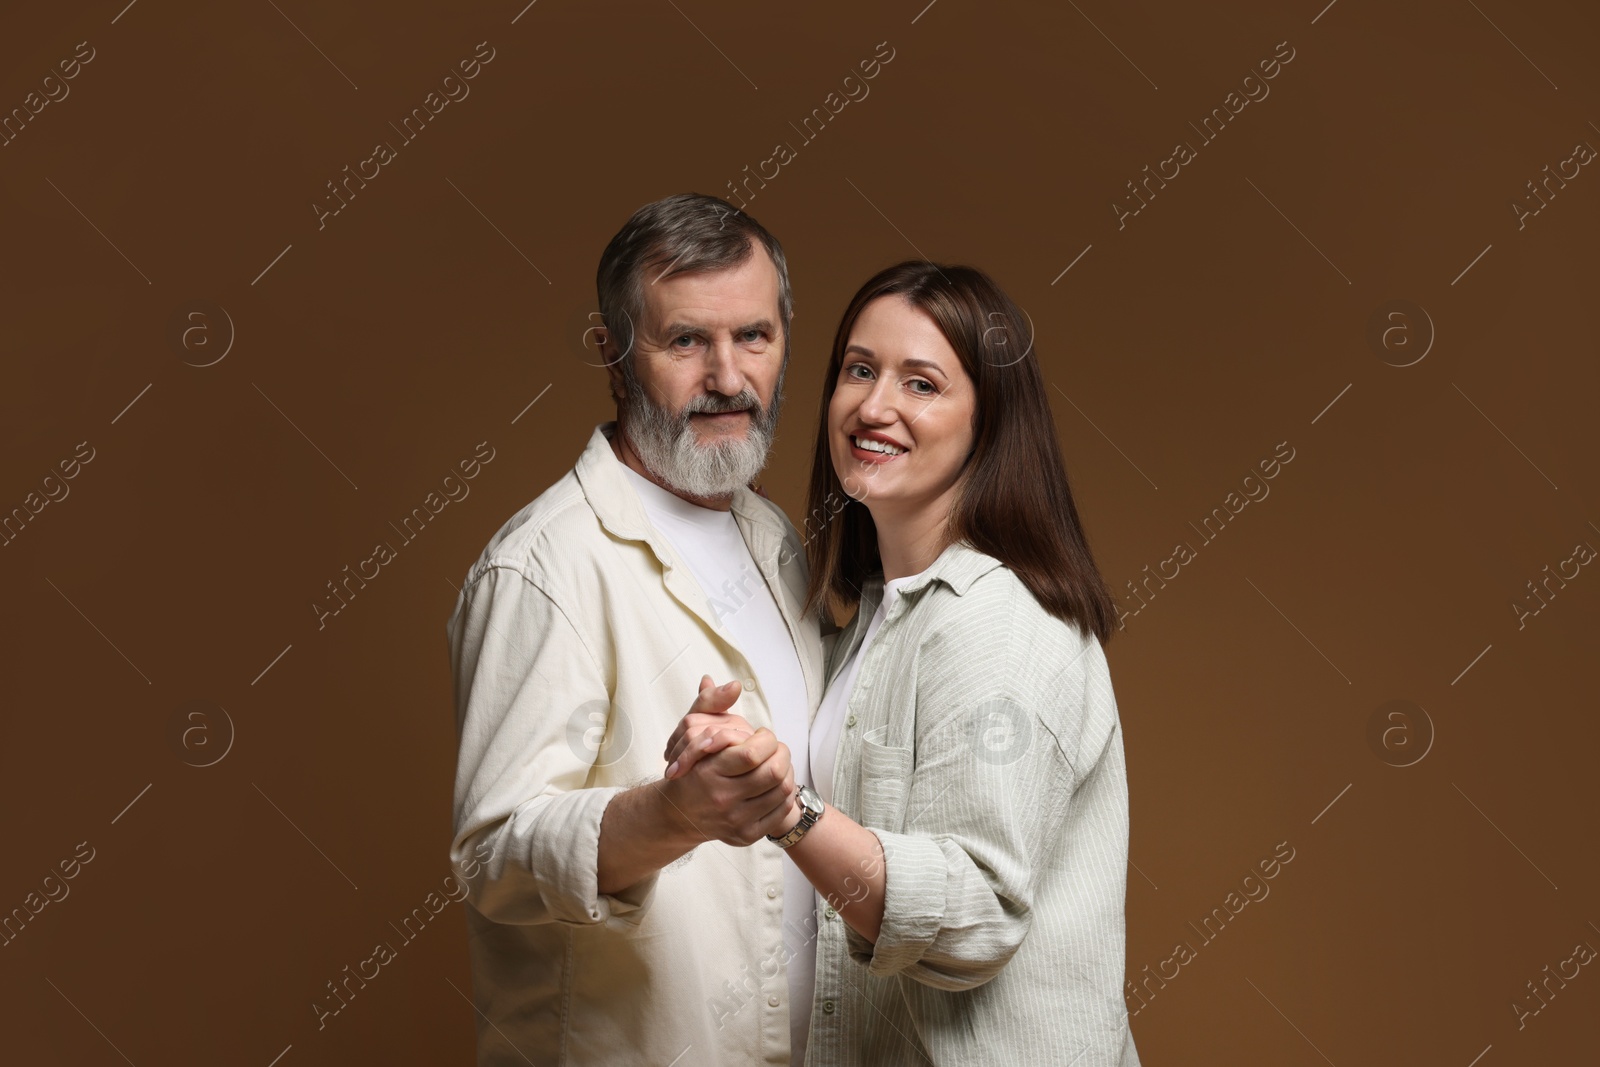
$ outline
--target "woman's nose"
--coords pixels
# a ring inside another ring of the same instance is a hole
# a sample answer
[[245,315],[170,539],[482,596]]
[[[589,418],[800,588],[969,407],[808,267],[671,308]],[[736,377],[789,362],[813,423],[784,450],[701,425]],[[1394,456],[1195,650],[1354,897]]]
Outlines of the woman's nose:
[[863,421],[881,425],[893,422],[897,416],[893,404],[893,395],[887,382],[883,380],[876,381],[861,402],[858,413]]

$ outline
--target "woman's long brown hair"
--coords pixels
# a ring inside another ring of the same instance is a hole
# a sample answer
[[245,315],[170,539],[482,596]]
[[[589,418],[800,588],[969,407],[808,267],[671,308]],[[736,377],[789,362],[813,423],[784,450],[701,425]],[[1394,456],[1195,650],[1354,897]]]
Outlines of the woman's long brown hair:
[[1073,500],[1033,343],[1032,323],[992,280],[976,268],[909,261],[887,268],[866,282],[852,299],[836,331],[822,396],[803,534],[810,571],[805,608],[854,609],[867,575],[881,571],[875,524],[867,507],[847,493],[833,468],[828,437],[828,413],[852,329],[867,304],[884,297],[899,297],[930,316],[957,354],[975,388],[974,447],[962,470],[962,486],[951,511],[945,544],[963,541],[1008,566],[1050,614],[1107,643],[1116,620],[1115,603],[1095,564]]

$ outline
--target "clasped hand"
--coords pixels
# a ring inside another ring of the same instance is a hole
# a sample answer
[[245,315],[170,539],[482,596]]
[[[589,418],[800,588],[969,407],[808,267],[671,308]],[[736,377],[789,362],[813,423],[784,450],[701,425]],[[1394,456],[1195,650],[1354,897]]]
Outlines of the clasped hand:
[[754,729],[745,719],[729,711],[741,692],[737,680],[715,687],[710,676],[701,676],[699,694],[669,739],[663,756],[668,762],[663,788],[694,833],[706,840],[719,840],[734,846],[748,846],[765,836],[785,833],[795,823],[795,785],[789,750],[768,728]]

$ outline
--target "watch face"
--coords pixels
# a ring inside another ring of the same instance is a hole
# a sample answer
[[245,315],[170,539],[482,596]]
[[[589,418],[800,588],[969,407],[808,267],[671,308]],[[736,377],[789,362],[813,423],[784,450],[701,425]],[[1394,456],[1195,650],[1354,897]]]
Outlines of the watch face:
[[810,786],[801,786],[799,796],[803,806],[809,812],[820,815],[824,808],[821,798]]
[[796,792],[801,803],[802,813],[800,818],[787,834],[779,836],[769,836],[769,840],[785,848],[789,847],[800,840],[804,833],[822,817],[825,811],[825,805],[818,794],[809,786],[802,784]]

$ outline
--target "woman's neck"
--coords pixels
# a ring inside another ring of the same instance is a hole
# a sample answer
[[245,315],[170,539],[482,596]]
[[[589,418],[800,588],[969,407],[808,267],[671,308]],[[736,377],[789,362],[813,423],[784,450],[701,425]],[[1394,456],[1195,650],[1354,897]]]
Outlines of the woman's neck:
[[871,509],[878,540],[878,549],[885,582],[919,573],[933,563],[947,545],[949,536],[948,523],[951,510],[950,500],[942,497],[931,505],[907,512],[893,511],[883,507]]

